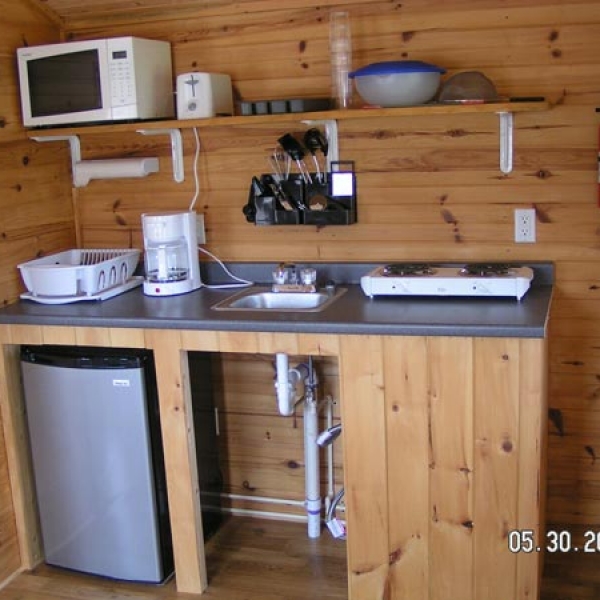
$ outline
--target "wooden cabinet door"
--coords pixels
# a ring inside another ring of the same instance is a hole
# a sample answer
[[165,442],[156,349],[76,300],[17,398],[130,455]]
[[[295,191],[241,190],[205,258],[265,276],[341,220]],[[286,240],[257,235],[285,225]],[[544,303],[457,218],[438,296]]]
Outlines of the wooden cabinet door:
[[342,416],[345,436],[345,469],[348,534],[349,591],[351,600],[494,600],[538,598],[541,552],[514,554],[508,548],[509,531],[528,529],[540,540],[542,506],[545,399],[546,341],[507,338],[389,337],[378,338],[346,338],[341,345]]

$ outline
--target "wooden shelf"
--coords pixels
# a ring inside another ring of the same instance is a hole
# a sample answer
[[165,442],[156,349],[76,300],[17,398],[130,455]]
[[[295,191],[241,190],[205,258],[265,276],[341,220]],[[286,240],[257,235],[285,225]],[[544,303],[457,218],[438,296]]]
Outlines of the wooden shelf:
[[321,111],[317,112],[220,117],[189,120],[168,120],[98,125],[84,125],[61,128],[35,129],[27,131],[29,137],[61,135],[61,136],[90,134],[121,133],[136,131],[140,129],[181,129],[266,124],[295,121],[316,120],[338,120],[395,117],[408,117],[412,116],[496,113],[508,112],[512,113],[531,112],[548,110],[549,106],[548,100],[539,101],[506,102],[460,105],[447,105],[437,104],[398,108],[377,108]]
[[171,135],[171,142],[174,180],[181,183],[184,179],[183,168],[183,145],[181,139],[181,129],[222,127],[299,122],[318,122],[324,123],[329,144],[328,161],[338,161],[338,143],[337,122],[342,120],[357,119],[442,115],[481,114],[498,114],[500,119],[500,170],[505,174],[512,172],[513,134],[513,113],[543,111],[549,108],[547,100],[519,101],[475,104],[434,104],[411,107],[395,108],[373,108],[259,115],[220,117],[190,120],[165,120],[128,123],[92,125],[82,125],[74,127],[38,129],[28,131],[28,137],[39,142],[63,140],[70,142],[74,174],[81,159],[79,136],[87,134],[112,134],[138,132],[145,135],[166,134]]

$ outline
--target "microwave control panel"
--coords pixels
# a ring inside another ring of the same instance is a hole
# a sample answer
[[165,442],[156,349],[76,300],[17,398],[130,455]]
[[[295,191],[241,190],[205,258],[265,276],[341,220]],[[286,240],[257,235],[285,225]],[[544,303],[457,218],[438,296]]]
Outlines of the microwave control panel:
[[111,86],[111,97],[113,106],[123,106],[135,102],[135,78],[132,58],[131,57],[132,53],[130,49],[109,49],[109,66]]

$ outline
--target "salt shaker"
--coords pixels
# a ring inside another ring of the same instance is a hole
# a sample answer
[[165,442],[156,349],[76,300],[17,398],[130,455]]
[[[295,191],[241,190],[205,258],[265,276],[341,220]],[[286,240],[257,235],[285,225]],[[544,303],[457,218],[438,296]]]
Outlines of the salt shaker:
[[332,96],[335,102],[337,108],[343,109],[351,107],[352,102],[352,84],[349,77],[352,67],[352,55],[351,38],[350,17],[348,11],[334,11],[330,13],[330,30],[329,30],[331,70]]

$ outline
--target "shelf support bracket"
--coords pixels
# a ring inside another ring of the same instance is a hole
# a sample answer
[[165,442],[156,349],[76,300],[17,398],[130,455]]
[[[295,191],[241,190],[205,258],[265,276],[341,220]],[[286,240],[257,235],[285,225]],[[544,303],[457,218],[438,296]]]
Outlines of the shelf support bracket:
[[337,120],[333,119],[313,120],[308,119],[306,120],[302,120],[302,123],[308,125],[309,127],[316,126],[323,126],[325,130],[325,135],[328,141],[327,166],[327,172],[331,171],[331,162],[339,162],[339,156],[338,133]]
[[513,171],[513,140],[514,116],[512,112],[498,112],[500,133],[500,169],[502,173],[507,174]]
[[184,171],[182,138],[180,129],[172,128],[168,129],[140,129],[136,131],[143,135],[169,135],[171,139],[171,146],[173,169],[173,178],[175,182],[180,183],[184,181],[185,177]]
[[31,137],[31,139],[37,142],[45,142],[68,141],[70,146],[71,162],[71,170],[74,182],[75,181],[76,165],[81,162],[81,147],[79,137],[75,135],[67,135],[65,136],[39,136]]

